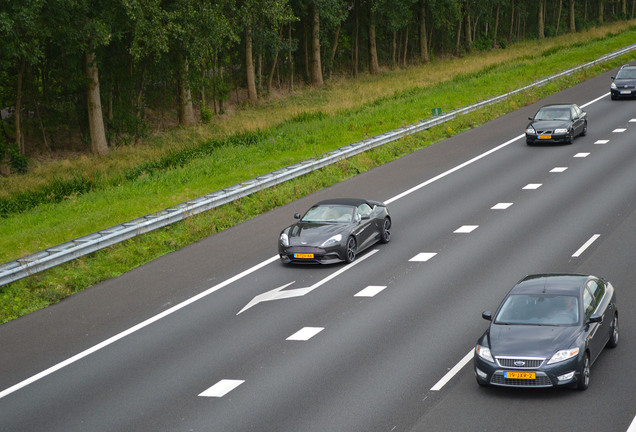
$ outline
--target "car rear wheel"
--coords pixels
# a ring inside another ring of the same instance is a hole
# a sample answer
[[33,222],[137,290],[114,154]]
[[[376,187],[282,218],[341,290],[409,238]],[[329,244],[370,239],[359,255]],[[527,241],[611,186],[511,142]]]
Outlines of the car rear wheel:
[[577,388],[580,390],[585,390],[589,387],[590,377],[590,363],[588,354],[586,353],[580,367],[578,375],[578,379]]
[[390,218],[386,217],[383,222],[383,224],[382,229],[380,234],[381,236],[380,241],[381,239],[381,243],[387,243],[389,242],[391,238],[391,234],[390,230],[391,226],[391,222]]
[[346,248],[346,254],[345,258],[347,263],[350,263],[354,261],[356,257],[356,247],[357,247],[355,238],[353,237],[349,237],[347,241]]
[[619,330],[618,315],[616,314],[615,313],[614,318],[612,324],[611,331],[611,335],[609,340],[607,346],[611,348],[614,348],[618,346],[619,338]]

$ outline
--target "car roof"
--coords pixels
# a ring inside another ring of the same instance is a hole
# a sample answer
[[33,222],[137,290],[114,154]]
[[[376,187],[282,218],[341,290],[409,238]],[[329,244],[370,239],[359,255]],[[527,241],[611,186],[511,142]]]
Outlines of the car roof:
[[561,104],[551,104],[542,106],[540,109],[549,108],[569,108],[576,104],[570,103],[565,103]]
[[318,202],[313,206],[326,205],[335,205],[358,206],[364,203],[366,203],[372,206],[376,204],[381,204],[376,202],[358,198],[332,198],[334,199],[329,199]]
[[590,279],[595,279],[594,276],[579,274],[556,274],[536,274],[527,276],[523,279],[511,290],[510,294],[562,294],[579,295],[584,284]]

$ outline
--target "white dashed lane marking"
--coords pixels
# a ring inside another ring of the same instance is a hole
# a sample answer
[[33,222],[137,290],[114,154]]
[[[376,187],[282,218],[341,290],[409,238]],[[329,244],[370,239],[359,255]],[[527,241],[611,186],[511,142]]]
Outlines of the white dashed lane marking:
[[511,205],[512,207],[513,203],[499,203],[490,208],[493,210],[503,210],[508,209]]
[[598,140],[593,144],[602,145],[606,144],[610,141],[608,140]]
[[303,328],[287,338],[286,340],[295,341],[306,341],[310,339],[325,329],[322,327],[305,327]]
[[198,395],[198,396],[203,397],[223,397],[228,393],[233,390],[244,382],[244,380],[235,380],[225,379],[220,381],[208,389]]
[[479,225],[465,225],[455,230],[454,233],[470,233],[479,227],[477,226]]
[[614,133],[622,133],[626,131],[626,128],[618,128],[612,131]]
[[588,152],[582,152],[574,155],[574,158],[584,158],[590,155],[590,153]]
[[366,288],[354,295],[354,297],[373,297],[386,288],[386,286],[368,286]]
[[527,185],[522,188],[524,190],[533,190],[537,189],[543,185],[541,184],[536,183],[532,183]]
[[438,253],[419,253],[419,254],[409,260],[409,261],[414,262],[425,262],[429,260],[434,257]]
[[565,167],[556,167],[549,171],[552,173],[561,173],[567,170],[569,168]]

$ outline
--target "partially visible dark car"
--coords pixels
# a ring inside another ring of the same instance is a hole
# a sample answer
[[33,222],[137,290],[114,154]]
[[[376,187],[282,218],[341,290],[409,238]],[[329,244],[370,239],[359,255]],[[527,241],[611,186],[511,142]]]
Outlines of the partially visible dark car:
[[530,122],[526,128],[526,144],[531,145],[539,143],[566,143],[571,144],[576,136],[580,135],[584,136],[587,132],[587,114],[583,111],[575,104],[555,104],[544,106],[538,110],[534,117],[529,118]]
[[283,263],[317,263],[328,264],[342,261],[353,262],[358,254],[377,242],[388,243],[391,237],[391,229],[392,221],[386,206],[383,202],[353,198],[341,198],[322,201],[312,206],[302,217],[298,213],[294,215],[298,222],[284,229],[279,236],[278,248],[280,258]]
[[617,347],[619,338],[618,312],[616,305],[616,293],[610,282],[593,276],[574,274],[539,274],[528,276],[516,284],[506,296],[494,315],[489,312],[482,312],[483,318],[491,321],[488,329],[479,339],[475,348],[474,369],[477,381],[481,385],[488,385],[514,387],[545,387],[574,386],[584,391],[590,384],[590,368],[605,346]]
[[621,98],[629,98],[636,97],[636,65],[626,65],[620,68],[616,76],[612,78],[613,82],[610,86],[611,95],[611,99],[614,100]]

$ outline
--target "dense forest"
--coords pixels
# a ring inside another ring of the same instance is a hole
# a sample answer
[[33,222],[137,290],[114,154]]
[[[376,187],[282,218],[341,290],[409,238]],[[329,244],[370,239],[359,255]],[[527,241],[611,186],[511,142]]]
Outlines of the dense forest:
[[166,117],[183,126],[204,122],[224,113],[230,102],[241,105],[254,104],[274,91],[292,91],[300,85],[323,86],[334,74],[355,77],[361,73],[375,74],[386,68],[404,67],[447,56],[459,56],[474,50],[504,49],[509,42],[552,37],[567,32],[577,31],[608,21],[634,18],[636,0],[3,0],[0,4],[0,103],[2,118],[0,134],[0,160],[14,172],[25,171],[30,155],[68,150],[107,154],[112,145],[130,142],[148,134],[150,124]]

